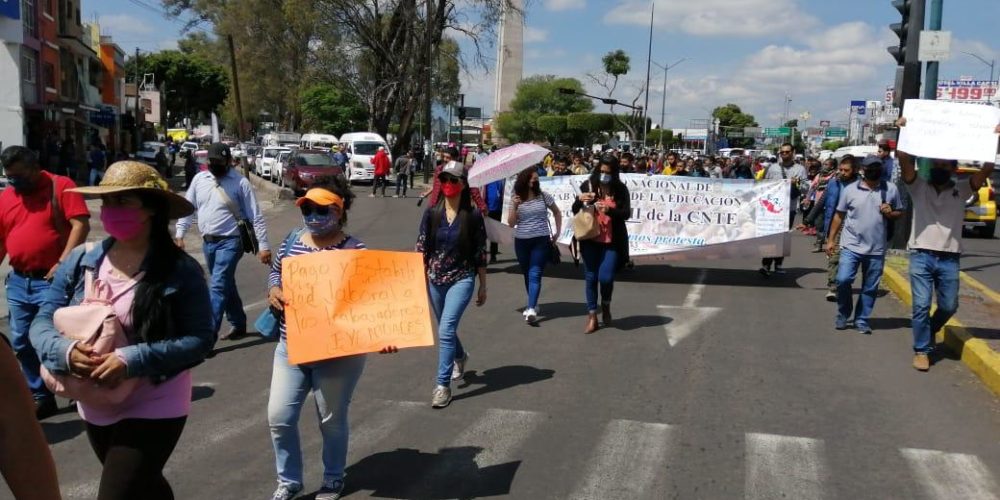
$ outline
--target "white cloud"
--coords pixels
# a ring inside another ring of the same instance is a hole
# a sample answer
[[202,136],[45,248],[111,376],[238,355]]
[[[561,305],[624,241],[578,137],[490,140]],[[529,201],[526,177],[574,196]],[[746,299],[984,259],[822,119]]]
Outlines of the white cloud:
[[548,32],[542,29],[525,26],[523,33],[523,43],[528,44],[542,42],[546,41],[548,38]]
[[546,9],[550,11],[561,11],[577,9],[584,9],[586,6],[586,0],[545,0],[544,4]]
[[[816,27],[820,21],[800,9],[796,0],[702,0],[694,1],[656,0],[654,25],[660,28],[701,36],[756,37],[772,35],[786,38],[790,35],[798,35]],[[641,0],[626,0],[621,2],[605,15],[605,21],[611,24],[623,24],[641,26],[649,26],[649,3]]]
[[110,14],[106,15],[101,15],[98,19],[102,34],[107,34],[120,37],[124,35],[150,35],[156,32],[153,26],[138,18],[127,14]]

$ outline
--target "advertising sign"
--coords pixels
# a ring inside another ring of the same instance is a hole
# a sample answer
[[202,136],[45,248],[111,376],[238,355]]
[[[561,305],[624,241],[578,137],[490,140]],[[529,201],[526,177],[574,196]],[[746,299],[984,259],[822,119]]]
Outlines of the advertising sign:
[[0,0],[0,17],[4,17],[16,20],[20,19],[19,8],[21,0]]
[[857,115],[865,115],[866,109],[866,102],[858,100],[851,100],[851,107]]
[[[1000,87],[997,81],[975,80],[950,80],[939,82],[936,99],[940,101],[974,104],[986,104],[998,102],[997,94]],[[892,86],[886,88],[885,103],[893,102],[895,92]]]

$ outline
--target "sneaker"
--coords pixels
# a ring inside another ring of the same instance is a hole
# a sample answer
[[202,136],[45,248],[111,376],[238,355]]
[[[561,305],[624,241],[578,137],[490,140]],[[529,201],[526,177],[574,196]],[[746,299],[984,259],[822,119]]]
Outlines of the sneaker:
[[856,329],[862,334],[871,335],[872,333],[872,328],[868,325],[863,323],[859,323],[856,325]]
[[373,193],[368,196],[370,198],[375,198],[376,195]]
[[248,334],[245,327],[232,327],[228,332],[220,336],[219,340],[236,340],[244,337]]
[[537,310],[529,308],[524,311],[524,316],[526,323],[531,324],[535,323],[537,320]]
[[774,273],[780,275],[784,275],[786,274],[786,270],[781,266],[775,266],[774,271]]
[[916,353],[913,360],[913,366],[916,370],[924,372],[928,371],[930,367],[929,357],[927,353]]
[[452,398],[451,391],[449,387],[438,385],[434,390],[432,396],[432,408],[438,409],[447,407],[450,403]]
[[463,379],[466,365],[469,358],[469,354],[466,350],[465,356],[460,359],[456,359],[453,365],[452,381],[455,381]]
[[301,490],[301,487],[297,489],[285,484],[280,484],[272,496],[272,500],[290,500],[296,497]]
[[836,302],[837,300],[837,294],[836,292],[832,290],[828,290],[828,291],[825,296],[825,299],[829,302]]
[[397,194],[392,196],[394,197],[392,198],[397,198],[401,197]]
[[325,480],[322,486],[315,496],[315,500],[340,500],[344,488],[344,484],[343,480],[337,479],[335,480]]
[[836,320],[835,323],[835,329],[838,330],[845,330],[849,327],[848,326],[847,322],[842,320]]
[[758,271],[763,277],[769,277],[770,273],[770,272],[767,267],[761,266]]

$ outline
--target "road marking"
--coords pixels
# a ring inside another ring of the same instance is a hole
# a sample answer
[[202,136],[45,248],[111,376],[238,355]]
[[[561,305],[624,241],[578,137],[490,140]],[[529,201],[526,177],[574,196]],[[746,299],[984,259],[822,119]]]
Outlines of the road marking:
[[705,285],[704,283],[707,276],[707,270],[701,269],[699,273],[694,284],[693,284],[686,297],[682,307],[696,307],[701,298]]
[[420,409],[427,408],[428,404],[409,401],[397,401],[379,400],[374,403],[378,408],[370,415],[365,416],[356,426],[351,426],[350,432],[349,455],[349,463],[359,460],[358,454],[366,453],[383,440],[391,435],[408,419],[417,413]]
[[663,326],[669,346],[673,347],[696,331],[706,321],[723,309],[716,307],[697,307],[706,286],[704,283],[707,277],[707,270],[701,269],[681,306],[658,305],[657,308],[671,320]]
[[641,498],[655,498],[662,497],[662,492],[653,491],[652,484],[664,473],[672,427],[666,424],[656,423],[646,423],[627,420],[613,420],[607,424],[604,434],[592,454],[584,480],[570,497],[576,499]]
[[927,497],[933,499],[960,499],[997,500],[1000,489],[984,463],[978,458],[972,455],[922,449],[905,448],[900,451]]
[[496,465],[511,461],[515,451],[521,448],[543,419],[543,414],[537,412],[499,409],[488,409],[483,416],[459,435],[452,443],[452,447],[467,446],[482,446],[482,450],[475,456],[475,461],[480,468]]
[[792,498],[800,500],[822,499],[822,478],[825,468],[823,457],[823,442],[815,439],[767,434],[749,433],[746,436],[746,454],[747,466],[745,482],[745,499],[763,499]]

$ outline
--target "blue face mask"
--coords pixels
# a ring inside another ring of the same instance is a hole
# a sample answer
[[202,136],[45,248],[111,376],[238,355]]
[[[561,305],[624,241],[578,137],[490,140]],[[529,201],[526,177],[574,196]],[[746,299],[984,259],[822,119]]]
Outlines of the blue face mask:
[[304,217],[305,226],[313,236],[325,236],[337,232],[342,228],[338,217],[337,219],[334,214],[320,215],[314,213]]
[[603,184],[609,184],[612,182],[612,178],[611,174],[602,173],[600,176],[600,182]]

